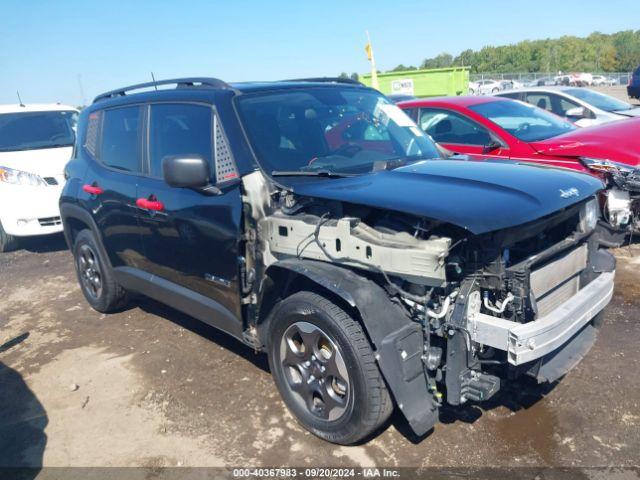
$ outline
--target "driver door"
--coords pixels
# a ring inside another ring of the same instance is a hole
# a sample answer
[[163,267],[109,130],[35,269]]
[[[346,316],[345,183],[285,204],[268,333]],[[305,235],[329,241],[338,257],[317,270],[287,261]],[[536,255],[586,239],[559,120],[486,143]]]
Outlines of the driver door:
[[[239,287],[239,241],[241,234],[241,196],[237,173],[227,141],[215,111],[211,105],[188,103],[158,103],[147,106],[148,140],[146,155],[146,175],[139,179],[137,200],[139,224],[147,263],[144,269],[154,275],[154,280],[191,295],[200,295],[216,302],[237,318],[241,318]],[[210,162],[212,183],[216,182],[216,161],[224,155],[225,171],[218,169],[219,176],[234,174],[233,181],[218,180],[221,194],[209,196],[187,188],[170,187],[163,179],[162,160],[168,156],[199,155]],[[226,331],[237,326],[222,326]]]

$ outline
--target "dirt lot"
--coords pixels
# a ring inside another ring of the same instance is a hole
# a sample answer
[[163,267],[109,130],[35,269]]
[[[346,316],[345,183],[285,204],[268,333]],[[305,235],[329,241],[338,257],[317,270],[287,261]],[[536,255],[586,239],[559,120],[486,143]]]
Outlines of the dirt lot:
[[640,466],[640,327],[640,247],[617,249],[619,263],[616,293],[597,343],[586,359],[553,389],[542,389],[527,383],[515,386],[488,406],[444,411],[435,432],[423,438],[413,438],[402,419],[396,415],[372,441],[356,447],[338,447],[319,440],[299,427],[284,407],[272,383],[265,358],[220,333],[149,299],[122,313],[106,316],[90,310],[77,285],[70,255],[60,237],[29,242],[24,250],[0,256],[0,466],[249,466],[464,466]]

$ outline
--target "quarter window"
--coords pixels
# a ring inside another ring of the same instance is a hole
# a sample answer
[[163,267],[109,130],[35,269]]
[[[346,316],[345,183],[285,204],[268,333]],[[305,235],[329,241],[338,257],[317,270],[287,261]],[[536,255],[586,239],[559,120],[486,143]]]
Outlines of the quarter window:
[[100,161],[110,167],[120,170],[130,172],[140,172],[138,147],[139,143],[140,107],[135,107],[127,107],[105,110],[103,113],[104,117],[102,131],[102,139],[100,151]]
[[221,123],[218,117],[214,115],[214,132],[215,162],[215,169],[216,181],[219,183],[235,179],[239,176],[237,168],[229,145],[225,135],[224,134]]
[[162,161],[166,156],[187,155],[198,155],[207,160],[211,166],[212,158],[212,108],[202,105],[180,104],[157,104],[151,106],[150,123],[150,142],[149,146],[150,164],[150,175],[159,178],[163,177],[162,168]]
[[101,111],[89,113],[89,117],[85,137],[84,147],[89,151],[91,155],[95,157],[97,152],[98,144],[97,142],[100,123]]

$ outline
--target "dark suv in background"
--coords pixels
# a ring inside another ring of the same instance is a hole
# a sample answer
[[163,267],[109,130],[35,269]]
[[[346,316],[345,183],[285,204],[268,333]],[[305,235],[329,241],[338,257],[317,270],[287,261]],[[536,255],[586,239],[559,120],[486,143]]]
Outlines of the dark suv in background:
[[636,99],[640,99],[640,65],[633,72],[627,87],[628,97]]
[[356,82],[325,80],[230,84],[214,79],[181,79],[134,86],[102,94],[80,116],[75,154],[66,168],[67,181],[60,203],[66,239],[73,252],[78,278],[87,301],[101,313],[124,308],[133,293],[142,294],[177,308],[267,354],[275,383],[289,409],[307,429],[326,440],[345,444],[359,441],[382,425],[397,405],[416,434],[424,434],[435,425],[442,402],[456,405],[489,399],[505,380],[525,374],[549,383],[564,375],[593,346],[602,311],[612,297],[615,263],[612,256],[600,248],[594,231],[598,216],[597,194],[603,184],[592,176],[535,166],[444,159],[430,138],[383,95]]

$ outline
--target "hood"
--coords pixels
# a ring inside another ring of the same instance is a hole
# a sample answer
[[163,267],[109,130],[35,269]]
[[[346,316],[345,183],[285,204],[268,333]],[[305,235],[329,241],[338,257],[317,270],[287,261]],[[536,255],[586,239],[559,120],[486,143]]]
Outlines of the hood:
[[546,216],[590,197],[603,187],[602,181],[589,175],[539,166],[497,162],[476,162],[456,160],[429,160],[388,171],[382,171],[355,177],[306,181],[292,177],[288,183],[297,194],[364,205],[406,213],[441,221],[461,227],[475,234],[479,234],[524,224]]
[[591,127],[581,128],[565,134],[545,140],[529,143],[536,151],[542,154],[565,157],[578,157],[582,156],[603,159],[627,164],[635,167],[640,165],[640,118],[632,118]]
[[613,111],[612,113],[623,116],[628,117],[640,117],[640,107],[630,109],[626,110],[621,110]]
[[73,147],[64,147],[7,152],[0,152],[0,166],[2,166],[35,174],[44,177],[58,177],[63,175],[65,166],[72,155]]

